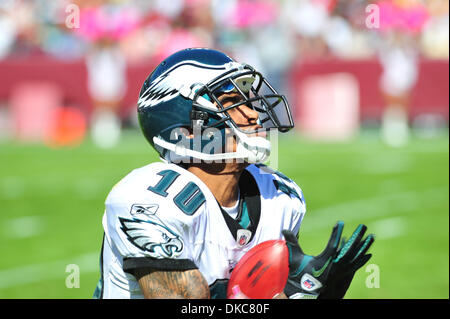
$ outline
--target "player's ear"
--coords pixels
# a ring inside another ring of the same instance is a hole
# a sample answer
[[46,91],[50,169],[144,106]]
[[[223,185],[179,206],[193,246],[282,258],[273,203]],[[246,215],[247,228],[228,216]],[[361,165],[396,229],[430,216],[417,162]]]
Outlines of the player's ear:
[[171,139],[175,140],[184,139],[190,139],[194,138],[193,130],[191,128],[187,127],[178,127],[174,129],[173,129],[171,133]]
[[[193,128],[191,127],[187,127],[189,128],[185,128],[188,130],[189,134],[187,137],[187,138],[192,139],[195,137]],[[202,134],[202,133],[201,129],[200,132],[196,132],[201,134]]]
[[183,127],[183,133],[187,139],[192,139],[194,138],[194,134],[192,128],[188,127]]

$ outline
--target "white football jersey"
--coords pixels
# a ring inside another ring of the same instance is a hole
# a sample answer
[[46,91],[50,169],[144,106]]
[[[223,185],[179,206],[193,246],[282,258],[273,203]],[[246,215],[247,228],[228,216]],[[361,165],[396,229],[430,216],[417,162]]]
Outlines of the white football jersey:
[[302,191],[293,181],[263,165],[251,165],[246,168],[240,179],[239,186],[241,196],[240,211],[237,218],[233,219],[223,211],[210,190],[198,177],[178,165],[158,162],[133,170],[112,189],[105,202],[106,209],[103,218],[104,237],[101,256],[101,278],[94,294],[95,298],[143,298],[138,282],[130,273],[134,269],[146,267],[163,270],[176,270],[199,269],[209,285],[212,298],[225,298],[226,286],[232,270],[241,257],[251,248],[265,241],[275,239],[284,239],[281,231],[286,228],[297,234],[306,209]]

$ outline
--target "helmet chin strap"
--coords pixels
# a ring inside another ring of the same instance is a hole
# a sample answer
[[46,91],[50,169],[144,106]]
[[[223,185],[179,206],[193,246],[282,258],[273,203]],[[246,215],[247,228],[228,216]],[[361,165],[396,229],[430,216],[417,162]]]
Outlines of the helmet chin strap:
[[254,137],[250,137],[234,128],[232,128],[236,136],[237,147],[236,148],[236,152],[232,152],[213,154],[209,154],[187,148],[184,146],[168,142],[161,138],[155,136],[153,139],[154,144],[170,151],[169,155],[169,159],[165,159],[170,162],[179,162],[192,163],[194,158],[206,161],[215,161],[235,159],[239,159],[244,160],[249,163],[264,163],[269,157],[271,148],[270,143],[267,139],[259,136]]
[[247,136],[247,134],[241,132],[234,128],[233,130],[237,137],[237,146],[236,153],[242,156],[239,158],[244,158],[247,162],[252,163],[262,163],[266,161],[270,155],[271,147],[270,141],[263,137],[258,136],[252,137]]

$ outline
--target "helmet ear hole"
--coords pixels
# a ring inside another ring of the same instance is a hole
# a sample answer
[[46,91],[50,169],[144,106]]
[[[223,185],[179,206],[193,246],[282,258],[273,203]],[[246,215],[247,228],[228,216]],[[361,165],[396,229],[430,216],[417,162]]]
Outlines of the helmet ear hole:
[[192,110],[190,113],[190,117],[191,121],[196,120],[201,120],[205,122],[205,123],[207,122],[209,118],[209,114],[207,112],[199,110]]

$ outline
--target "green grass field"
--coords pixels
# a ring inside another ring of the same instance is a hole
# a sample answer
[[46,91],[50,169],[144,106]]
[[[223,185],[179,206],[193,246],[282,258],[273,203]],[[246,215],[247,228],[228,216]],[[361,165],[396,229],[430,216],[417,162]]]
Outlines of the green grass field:
[[[332,228],[337,220],[345,221],[344,235],[348,237],[359,223],[365,223],[377,237],[371,249],[373,255],[368,268],[363,267],[356,276],[345,298],[449,298],[449,136],[427,140],[415,139],[405,148],[393,149],[383,145],[376,136],[366,134],[354,141],[343,143],[316,143],[305,141],[291,135],[279,141],[278,169],[298,183],[304,192],[308,211],[301,228],[300,242],[305,252],[316,255],[325,245]],[[0,298],[91,298],[99,276],[98,261],[103,232],[101,222],[104,201],[111,187],[131,170],[158,159],[156,154],[138,132],[128,132],[116,148],[108,150],[99,150],[88,141],[78,148],[51,149],[38,145],[23,145],[10,142],[0,142],[0,238],[1,246],[0,269]],[[80,270],[80,287],[66,287],[66,278],[74,274],[70,267],[74,263]]]

